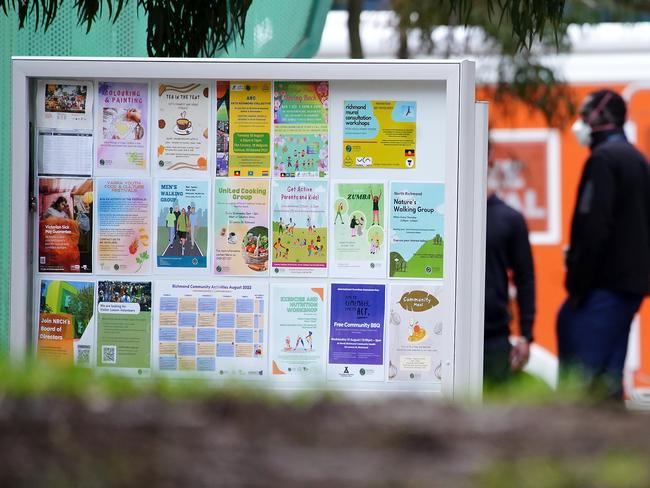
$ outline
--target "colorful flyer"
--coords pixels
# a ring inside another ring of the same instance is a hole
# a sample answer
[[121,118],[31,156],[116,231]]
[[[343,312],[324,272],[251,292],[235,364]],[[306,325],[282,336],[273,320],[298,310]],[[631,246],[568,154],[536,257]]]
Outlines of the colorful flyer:
[[156,349],[154,362],[160,372],[200,373],[209,376],[239,379],[263,379],[266,375],[265,333],[267,320],[268,286],[262,283],[248,284],[233,282],[222,284],[211,282],[170,281],[156,283],[154,342]]
[[150,236],[152,231],[151,224],[151,188],[149,179],[109,178],[98,178],[98,207],[97,216],[99,224],[98,229],[98,255],[97,259],[100,273],[109,274],[148,274],[151,270],[151,259]]
[[324,288],[320,286],[311,286],[303,283],[299,286],[286,284],[271,285],[271,316],[274,322],[270,329],[269,350],[272,377],[282,381],[302,380],[313,381],[325,378],[325,352],[326,340]]
[[376,182],[337,182],[332,182],[332,195],[330,199],[330,237],[332,241],[331,254],[331,275],[337,277],[386,277],[386,264],[385,203],[386,195],[384,183]]
[[329,171],[328,120],[329,86],[328,81],[276,81],[274,85],[274,177],[302,177],[309,178],[326,177]]
[[169,172],[197,175],[208,171],[210,111],[211,107],[209,85],[196,83],[180,83],[176,84],[160,83],[158,87],[158,109],[157,120],[158,126],[157,163],[158,171],[169,174]]
[[94,283],[85,281],[50,280],[44,279],[40,283],[40,299],[37,344],[37,355],[39,359],[58,362],[65,364],[90,366],[92,362],[95,323],[93,315],[94,307]]
[[272,94],[270,81],[217,81],[217,176],[269,177],[270,161],[271,104]]
[[343,168],[413,169],[416,165],[416,101],[376,100],[353,100],[344,102],[343,145]]
[[327,270],[327,182],[320,180],[272,180],[272,262],[273,273],[277,275],[299,275],[326,276]]
[[207,181],[188,180],[184,181],[170,180],[158,180],[157,185],[157,192],[156,196],[157,206],[156,268],[184,268],[207,269],[208,242],[209,202],[209,185]]
[[151,282],[121,281],[99,281],[97,285],[98,291],[97,322],[97,361],[95,365],[99,368],[114,369],[125,372],[131,372],[137,375],[146,375],[151,373],[151,310],[152,298],[151,294],[152,288]]
[[391,186],[390,201],[390,225],[391,233],[389,243],[389,277],[406,278],[443,278],[444,226],[444,183],[393,182]]
[[442,288],[416,284],[392,284],[390,288],[388,338],[388,381],[435,382],[441,382],[441,353],[443,322],[443,310],[439,305]]
[[214,269],[216,274],[225,276],[268,275],[269,259],[269,218],[270,184],[268,179],[217,179],[215,183],[214,196],[214,208],[215,224],[214,231],[215,253]]
[[384,381],[384,335],[385,313],[385,284],[341,284],[333,283],[331,287],[330,312],[329,328],[330,326],[327,378],[335,380]]
[[39,178],[38,183],[39,235],[38,248],[39,272],[91,273],[93,258],[93,181],[89,178]]
[[148,84],[136,83],[99,82],[98,87],[98,98],[97,125],[99,129],[97,134],[96,161],[96,171],[101,172],[119,171],[122,175],[125,171],[146,172],[148,168],[148,102]]

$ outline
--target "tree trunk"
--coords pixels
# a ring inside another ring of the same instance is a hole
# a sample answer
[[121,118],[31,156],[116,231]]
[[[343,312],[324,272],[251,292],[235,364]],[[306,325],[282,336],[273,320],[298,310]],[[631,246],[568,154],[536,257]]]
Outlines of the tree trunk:
[[348,25],[350,48],[350,58],[355,59],[360,59],[364,57],[363,52],[360,35],[360,16],[362,9],[362,4],[363,0],[348,0]]

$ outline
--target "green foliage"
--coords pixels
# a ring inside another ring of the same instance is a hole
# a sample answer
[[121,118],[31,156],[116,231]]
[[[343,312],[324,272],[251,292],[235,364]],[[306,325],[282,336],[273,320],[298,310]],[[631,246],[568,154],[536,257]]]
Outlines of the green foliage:
[[69,313],[73,315],[75,319],[75,337],[80,337],[83,333],[93,315],[94,297],[94,290],[92,286],[86,286],[80,290],[78,294],[70,296]]

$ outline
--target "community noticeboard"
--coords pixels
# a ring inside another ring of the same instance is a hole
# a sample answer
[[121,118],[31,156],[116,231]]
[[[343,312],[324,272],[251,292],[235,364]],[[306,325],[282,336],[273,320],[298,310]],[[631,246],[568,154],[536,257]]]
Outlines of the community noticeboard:
[[[36,209],[24,219],[33,223],[34,240],[19,234],[13,240],[15,269],[24,265],[29,280],[14,283],[12,334],[14,350],[29,347],[41,358],[144,376],[231,378],[290,388],[326,387],[347,390],[411,390],[451,395],[477,387],[478,358],[470,356],[470,341],[480,340],[460,302],[480,308],[483,298],[475,295],[471,265],[483,250],[470,242],[480,226],[482,205],[472,189],[484,172],[474,164],[474,80],[472,63],[408,63],[188,61],[19,58],[14,60],[15,102],[14,119],[14,197],[32,186]],[[31,182],[25,144],[30,136],[36,145]],[[34,261],[19,259],[16,245],[34,248]],[[21,290],[33,292],[32,309],[20,295]]]

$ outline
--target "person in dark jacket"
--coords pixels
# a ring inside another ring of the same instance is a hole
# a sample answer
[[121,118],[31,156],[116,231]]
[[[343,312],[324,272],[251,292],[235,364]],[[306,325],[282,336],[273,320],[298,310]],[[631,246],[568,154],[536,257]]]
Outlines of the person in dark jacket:
[[[532,330],[535,314],[535,285],[533,261],[526,222],[522,214],[505,203],[497,196],[496,191],[499,187],[497,171],[489,153],[488,172],[488,193],[486,219],[486,258],[485,281],[484,378],[486,385],[494,385],[506,382],[511,376],[513,371],[517,371],[524,367],[529,357],[529,346],[533,339]],[[511,316],[509,308],[509,273],[511,273],[516,290],[521,335],[512,346],[509,340]]]
[[619,400],[623,398],[622,377],[631,322],[649,288],[650,268],[650,171],[646,159],[627,139],[623,131],[626,114],[626,104],[618,94],[609,90],[601,90],[588,95],[581,108],[580,119],[573,125],[573,131],[581,144],[590,146],[591,152],[583,170],[571,226],[570,244],[566,257],[566,286],[568,297],[558,312],[557,331],[561,380],[566,379],[566,373],[577,372],[584,376],[590,389],[601,397]]

